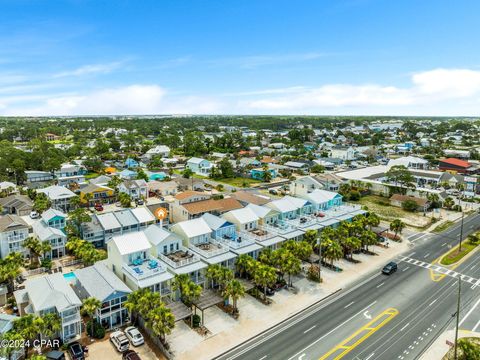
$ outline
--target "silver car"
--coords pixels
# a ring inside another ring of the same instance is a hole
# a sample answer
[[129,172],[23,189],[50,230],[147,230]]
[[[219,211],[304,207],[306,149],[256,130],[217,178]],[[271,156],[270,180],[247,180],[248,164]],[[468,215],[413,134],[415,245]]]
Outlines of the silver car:
[[128,339],[125,334],[122,331],[118,330],[110,334],[110,340],[114,346],[117,350],[118,351],[122,353],[128,350],[129,348],[129,343]]
[[130,326],[125,329],[125,333],[127,337],[134,346],[138,346],[144,344],[144,338],[140,332],[137,328],[133,326]]

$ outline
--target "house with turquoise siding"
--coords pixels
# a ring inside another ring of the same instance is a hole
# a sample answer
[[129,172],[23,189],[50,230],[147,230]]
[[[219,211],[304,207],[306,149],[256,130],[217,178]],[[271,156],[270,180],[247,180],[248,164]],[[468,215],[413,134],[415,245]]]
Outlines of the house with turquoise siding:
[[39,241],[43,242],[48,241],[52,248],[50,253],[43,255],[48,258],[58,258],[65,255],[65,246],[67,239],[65,231],[66,215],[62,212],[51,208],[43,213],[40,219],[32,224],[32,228],[33,232]]
[[271,179],[273,179],[277,177],[278,175],[278,173],[276,169],[270,169],[264,170],[266,169],[260,168],[257,168],[250,170],[250,175],[252,179],[260,180],[261,181],[264,179],[265,173],[267,170],[271,175]]
[[125,162],[125,166],[128,168],[135,168],[139,167],[139,163],[135,160],[131,158],[128,158]]
[[343,201],[343,197],[338,193],[321,189],[317,189],[307,194],[303,195],[304,198],[309,201],[314,205],[314,211],[328,210],[328,209],[342,205]]
[[200,175],[207,176],[210,174],[211,168],[214,166],[208,160],[201,158],[193,157],[188,160],[185,167],[191,170],[195,173]]

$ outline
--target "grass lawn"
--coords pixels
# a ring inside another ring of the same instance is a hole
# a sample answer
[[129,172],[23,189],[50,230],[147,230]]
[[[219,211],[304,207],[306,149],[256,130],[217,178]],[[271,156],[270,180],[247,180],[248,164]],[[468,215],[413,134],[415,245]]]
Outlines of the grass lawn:
[[369,195],[361,198],[357,203],[367,206],[369,210],[374,212],[382,219],[391,221],[397,218],[403,218],[401,219],[411,218],[412,215],[417,217],[421,215],[405,211],[401,208],[390,205],[389,199],[387,198],[375,195]]
[[454,222],[449,220],[445,222],[436,227],[431,231],[434,233],[439,233],[447,229],[452,225],[454,224]]
[[442,265],[450,265],[456,263],[473,250],[478,246],[473,244],[467,240],[462,242],[462,248],[460,252],[457,246],[443,257],[440,261],[441,266]]
[[[226,184],[237,187],[248,187],[252,185],[252,184],[256,184],[261,183],[261,181],[249,178],[235,177],[237,178],[230,178],[212,179],[217,182]],[[243,185],[245,184],[246,186]]]
[[[204,179],[208,178],[208,176],[205,176],[199,175],[195,173],[194,172],[191,176],[191,178]],[[183,171],[178,170],[174,170],[173,173],[179,175],[183,176]]]
[[85,175],[85,179],[87,179],[87,180],[95,178],[99,176],[100,174],[95,172],[91,172]]

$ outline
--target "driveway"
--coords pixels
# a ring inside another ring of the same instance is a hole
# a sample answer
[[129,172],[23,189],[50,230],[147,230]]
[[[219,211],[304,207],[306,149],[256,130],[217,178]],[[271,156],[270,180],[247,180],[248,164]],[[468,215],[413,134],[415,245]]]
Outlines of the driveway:
[[[108,338],[102,340],[98,340],[88,345],[89,349],[89,358],[94,359],[116,359],[121,360],[122,356],[113,346],[110,342]],[[139,355],[142,360],[150,360],[165,359],[158,350],[154,352],[150,346],[146,343],[142,345],[137,347],[130,346],[130,349],[136,351]]]

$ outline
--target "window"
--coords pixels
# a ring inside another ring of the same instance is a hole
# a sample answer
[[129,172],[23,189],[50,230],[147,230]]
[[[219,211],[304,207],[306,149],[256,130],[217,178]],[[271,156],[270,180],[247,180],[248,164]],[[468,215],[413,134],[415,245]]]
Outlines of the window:
[[167,246],[168,245],[164,245],[163,249],[163,253],[166,254],[167,254],[168,249]]
[[173,252],[174,250],[174,244],[172,244],[174,243],[170,244],[170,251]]
[[179,250],[179,243],[176,243],[176,250]]

